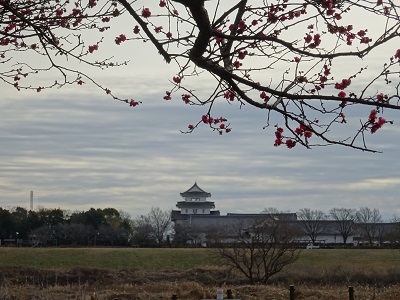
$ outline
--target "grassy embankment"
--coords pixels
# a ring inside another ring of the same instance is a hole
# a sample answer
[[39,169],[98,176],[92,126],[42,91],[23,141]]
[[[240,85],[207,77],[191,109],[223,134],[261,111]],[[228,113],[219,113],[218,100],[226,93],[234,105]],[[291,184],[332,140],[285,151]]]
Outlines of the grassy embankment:
[[156,249],[134,248],[0,248],[0,267],[29,267],[38,268],[65,269],[79,267],[83,267],[109,269],[133,268],[148,271],[175,269],[180,270],[184,270],[207,266],[210,253],[201,249]]
[[[154,249],[136,248],[132,249],[126,248],[11,248],[1,247],[0,252],[0,268],[7,267],[25,267],[59,269],[65,269],[77,267],[85,267],[110,269],[133,268],[146,271],[167,270],[185,270],[199,268],[215,268],[215,263],[211,259],[211,252],[207,249]],[[309,268],[331,269],[340,266],[350,269],[368,269],[381,270],[400,266],[400,250],[396,249],[317,249],[313,250],[304,250],[297,261],[290,267],[298,269]]]

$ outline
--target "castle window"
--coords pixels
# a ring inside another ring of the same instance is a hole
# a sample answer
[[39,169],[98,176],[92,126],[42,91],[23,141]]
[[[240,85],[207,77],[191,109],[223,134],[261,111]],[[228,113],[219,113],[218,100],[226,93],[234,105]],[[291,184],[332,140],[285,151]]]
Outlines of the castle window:
[[194,202],[194,201],[199,202],[200,200],[200,198],[191,198],[191,201]]
[[197,209],[193,209],[193,213],[196,214],[197,213]]

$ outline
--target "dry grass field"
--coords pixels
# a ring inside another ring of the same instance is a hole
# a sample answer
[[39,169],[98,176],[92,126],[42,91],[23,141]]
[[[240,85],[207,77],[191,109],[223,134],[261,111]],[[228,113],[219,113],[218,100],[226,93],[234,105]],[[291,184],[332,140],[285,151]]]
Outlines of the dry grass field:
[[305,299],[314,300],[318,299],[331,300],[348,299],[348,286],[355,286],[355,299],[400,300],[400,250],[376,249],[323,249],[303,251],[299,260],[281,273],[275,276],[267,286],[258,285],[250,286],[240,274],[230,272],[211,260],[211,253],[205,249],[79,249],[47,248],[39,249],[17,248],[0,248],[0,299],[49,299],[126,300],[130,299],[143,300],[170,299],[174,293],[179,299],[196,300],[207,298],[216,298],[217,289],[231,289],[234,295],[243,300],[267,299],[289,300],[289,285],[295,284],[295,299]]

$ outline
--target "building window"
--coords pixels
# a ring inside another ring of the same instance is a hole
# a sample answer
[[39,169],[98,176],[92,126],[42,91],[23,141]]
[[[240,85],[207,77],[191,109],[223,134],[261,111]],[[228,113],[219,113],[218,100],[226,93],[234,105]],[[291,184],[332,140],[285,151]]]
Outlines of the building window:
[[202,212],[205,213],[205,209],[202,209]]
[[185,209],[185,212],[188,213],[188,209]]
[[197,214],[197,209],[193,209],[193,213],[196,214]]

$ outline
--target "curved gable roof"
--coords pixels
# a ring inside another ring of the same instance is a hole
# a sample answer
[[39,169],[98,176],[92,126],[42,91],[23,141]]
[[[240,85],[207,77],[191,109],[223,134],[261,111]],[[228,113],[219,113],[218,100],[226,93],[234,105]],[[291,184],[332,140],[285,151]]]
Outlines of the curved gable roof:
[[183,197],[188,197],[195,196],[199,197],[200,196],[207,197],[211,197],[211,194],[205,191],[198,186],[196,182],[195,182],[193,186],[186,191],[179,194]]

